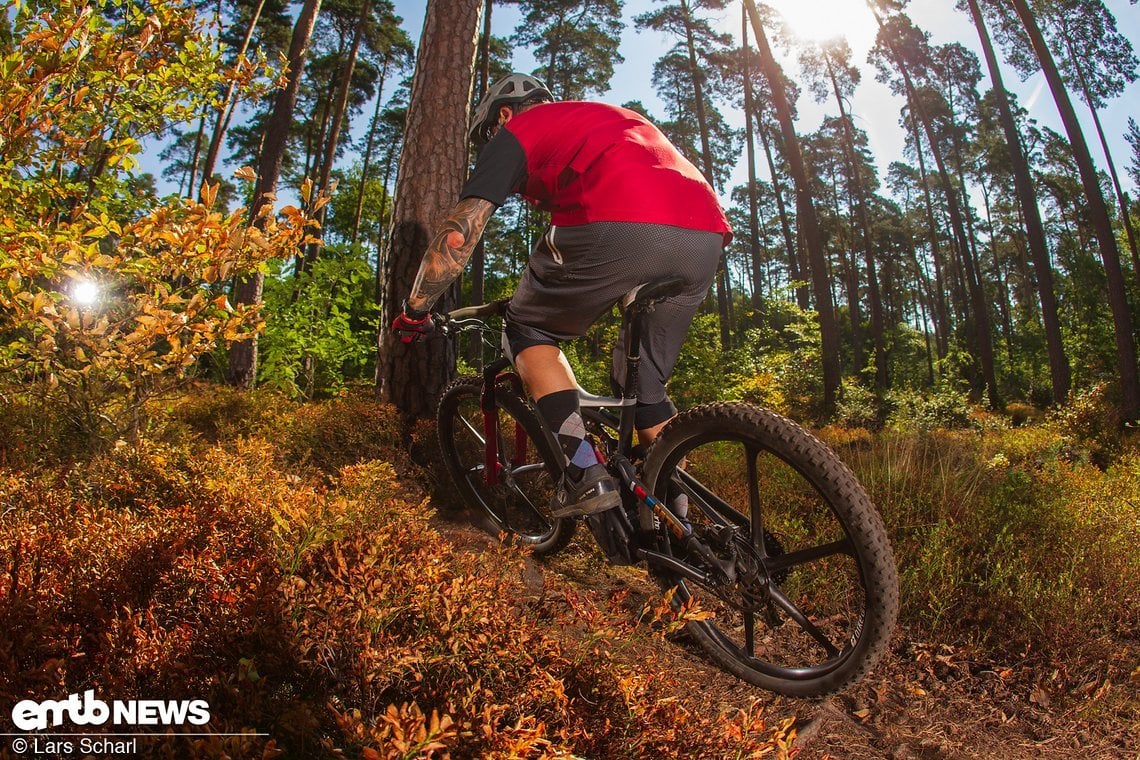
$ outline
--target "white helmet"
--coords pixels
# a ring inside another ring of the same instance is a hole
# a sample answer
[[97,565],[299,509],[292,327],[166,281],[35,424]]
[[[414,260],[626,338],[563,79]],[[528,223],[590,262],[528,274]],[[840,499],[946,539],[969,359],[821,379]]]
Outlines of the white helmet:
[[553,96],[545,85],[535,77],[525,74],[513,73],[493,83],[475,109],[469,134],[472,141],[478,144],[486,142],[491,138],[491,130],[498,124],[498,111],[501,106],[518,104],[532,99],[553,100]]

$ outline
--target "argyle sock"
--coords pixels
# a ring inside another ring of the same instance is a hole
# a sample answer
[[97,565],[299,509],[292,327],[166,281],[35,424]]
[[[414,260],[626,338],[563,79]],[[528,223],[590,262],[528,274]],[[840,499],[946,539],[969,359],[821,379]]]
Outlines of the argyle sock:
[[580,410],[577,390],[570,389],[549,394],[537,400],[536,405],[545,422],[556,435],[559,444],[567,460],[566,473],[571,480],[577,480],[586,468],[599,462],[591,444],[586,439],[586,433]]

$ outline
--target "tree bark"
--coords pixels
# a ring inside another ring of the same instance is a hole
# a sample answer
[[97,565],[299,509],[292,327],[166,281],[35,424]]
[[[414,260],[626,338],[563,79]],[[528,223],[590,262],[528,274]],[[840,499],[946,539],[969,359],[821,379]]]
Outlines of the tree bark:
[[1011,0],[1039,60],[1064,124],[1078,168],[1106,277],[1109,303],[1113,317],[1121,395],[1121,410],[1125,420],[1133,420],[1140,416],[1140,375],[1137,370],[1135,341],[1118,250],[1106,204],[1084,135],[1058,69],[1026,0]]
[[[380,397],[395,404],[408,418],[427,418],[434,413],[435,402],[454,373],[454,353],[450,341],[433,340],[411,345],[394,340],[387,327],[399,312],[402,300],[409,294],[432,231],[454,206],[467,170],[468,154],[467,124],[482,0],[429,0],[418,52],[397,179],[396,200],[391,223],[384,303],[380,303],[382,315],[377,378]],[[454,295],[448,293],[438,305],[444,311],[454,304]]]

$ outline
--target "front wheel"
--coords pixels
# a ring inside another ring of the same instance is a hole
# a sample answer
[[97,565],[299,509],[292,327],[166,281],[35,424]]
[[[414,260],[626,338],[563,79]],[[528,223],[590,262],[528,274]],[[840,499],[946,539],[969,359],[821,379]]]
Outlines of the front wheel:
[[531,545],[538,554],[554,552],[564,547],[573,535],[576,521],[554,519],[549,507],[554,485],[560,473],[553,463],[558,461],[531,407],[506,387],[496,389],[498,423],[495,429],[497,456],[493,484],[489,484],[486,472],[486,439],[481,400],[482,380],[477,376],[457,378],[444,392],[439,403],[437,417],[438,436],[444,462],[463,500],[489,517],[497,531],[504,532],[518,542]]
[[[675,590],[673,603],[686,606],[687,629],[719,665],[746,681],[778,693],[805,698],[837,691],[864,677],[883,654],[896,621],[898,606],[898,578],[886,530],[868,495],[842,461],[818,439],[785,417],[745,404],[714,404],[698,407],[678,416],[664,429],[648,453],[644,468],[645,483],[660,500],[688,501],[688,517],[694,532],[727,561],[718,568],[706,554],[694,557],[675,540],[662,540],[661,550],[707,572],[703,583],[669,571],[654,571],[659,583]],[[721,572],[731,561],[734,574]]]

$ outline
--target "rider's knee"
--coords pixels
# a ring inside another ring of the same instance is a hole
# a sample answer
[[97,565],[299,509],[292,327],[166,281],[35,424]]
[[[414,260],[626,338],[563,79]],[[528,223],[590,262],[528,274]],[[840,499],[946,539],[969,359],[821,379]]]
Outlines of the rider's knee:
[[658,427],[676,415],[677,409],[671,400],[666,396],[663,400],[652,403],[644,403],[639,401],[635,410],[635,427],[639,430],[648,430]]
[[558,347],[560,342],[552,336],[538,329],[507,321],[504,327],[502,341],[502,347],[507,357],[513,362],[521,352],[531,347],[540,345]]

